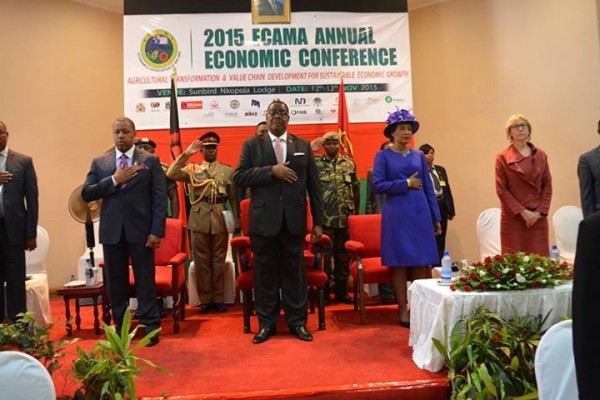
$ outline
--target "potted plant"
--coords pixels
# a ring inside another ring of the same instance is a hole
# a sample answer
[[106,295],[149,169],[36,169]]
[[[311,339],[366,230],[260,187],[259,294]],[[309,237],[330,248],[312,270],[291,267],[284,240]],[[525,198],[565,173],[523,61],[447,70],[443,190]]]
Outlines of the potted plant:
[[498,314],[481,307],[470,317],[461,320],[454,326],[445,344],[434,337],[433,341],[436,348],[444,357],[449,370],[448,375],[452,385],[451,399],[461,400],[468,399],[478,400],[505,399],[524,400],[537,399],[537,390],[534,367],[534,356],[541,337],[541,329],[547,317],[520,316],[514,311],[513,317],[507,321]]
[[154,330],[143,337],[136,345],[132,345],[132,341],[135,336],[140,325],[130,332],[131,320],[131,315],[129,309],[124,317],[120,335],[116,331],[114,327],[105,324],[103,328],[107,339],[98,341],[88,354],[78,346],[77,351],[78,357],[73,364],[73,372],[83,385],[75,392],[74,399],[96,400],[101,399],[137,399],[136,384],[136,378],[143,369],[137,364],[141,362],[166,374],[170,374],[165,370],[151,361],[137,356],[136,353],[138,349],[147,345],[152,337],[159,332],[160,328]]
[[63,341],[56,343],[50,340],[50,332],[51,326],[36,326],[35,319],[31,312],[26,312],[18,315],[19,319],[13,324],[0,324],[0,351],[7,350],[12,350],[24,352],[32,356],[41,362],[51,374],[60,367],[59,360],[65,355],[62,351],[66,342]]

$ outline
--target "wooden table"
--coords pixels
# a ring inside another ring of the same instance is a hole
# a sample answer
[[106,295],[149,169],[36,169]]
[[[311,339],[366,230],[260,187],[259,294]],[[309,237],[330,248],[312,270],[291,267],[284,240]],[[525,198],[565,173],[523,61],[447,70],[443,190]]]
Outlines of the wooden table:
[[100,328],[98,308],[98,300],[101,295],[102,297],[103,315],[103,322],[109,325],[111,318],[110,319],[109,307],[103,283],[99,283],[94,286],[88,287],[84,286],[74,287],[68,287],[64,286],[57,290],[57,294],[62,295],[64,299],[65,306],[67,335],[72,337],[72,327],[70,307],[70,300],[75,299],[75,322],[77,330],[81,330],[80,325],[81,325],[80,308],[79,299],[84,298],[91,298],[93,302],[94,312],[94,327],[96,335],[101,333]]

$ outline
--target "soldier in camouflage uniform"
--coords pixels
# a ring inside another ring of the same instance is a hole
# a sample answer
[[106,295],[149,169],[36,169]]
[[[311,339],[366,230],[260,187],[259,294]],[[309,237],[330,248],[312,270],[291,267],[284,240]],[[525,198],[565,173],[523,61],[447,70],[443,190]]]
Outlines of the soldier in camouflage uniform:
[[[170,179],[186,182],[190,188],[190,196],[191,207],[188,226],[191,232],[191,247],[196,269],[196,280],[200,304],[198,313],[206,313],[210,311],[225,312],[224,299],[224,267],[228,245],[229,235],[223,214],[228,199],[238,227],[236,193],[232,178],[233,172],[232,168],[217,161],[217,149],[221,139],[215,132],[207,132],[191,144],[175,161],[168,170],[167,175]],[[202,150],[204,162],[197,164],[191,163],[186,165],[188,158]]]
[[316,156],[316,163],[323,194],[323,204],[325,220],[323,227],[323,233],[329,235],[332,241],[332,245],[326,252],[325,267],[329,277],[334,279],[335,301],[352,304],[354,300],[347,294],[347,283],[349,275],[349,256],[344,246],[349,237],[347,220],[349,215],[358,214],[360,202],[360,181],[357,175],[355,162],[348,157],[339,154],[340,144],[339,135],[335,132],[325,133],[323,143],[326,154]]

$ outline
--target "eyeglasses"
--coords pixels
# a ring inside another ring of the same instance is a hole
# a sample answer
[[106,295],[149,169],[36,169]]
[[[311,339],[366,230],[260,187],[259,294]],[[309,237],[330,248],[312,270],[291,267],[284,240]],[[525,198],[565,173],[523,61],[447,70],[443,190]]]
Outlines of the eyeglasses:
[[285,111],[281,110],[283,111],[272,111],[267,113],[270,117],[274,117],[278,116],[282,118],[285,118],[289,116],[289,114]]
[[525,129],[528,128],[528,125],[524,124],[520,124],[518,125],[514,125],[510,127],[510,129],[517,130]]

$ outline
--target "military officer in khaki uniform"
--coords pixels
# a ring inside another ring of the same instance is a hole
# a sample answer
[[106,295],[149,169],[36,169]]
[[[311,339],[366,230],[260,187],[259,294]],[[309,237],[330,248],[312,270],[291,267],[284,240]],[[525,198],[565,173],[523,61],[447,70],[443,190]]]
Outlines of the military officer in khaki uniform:
[[[217,153],[220,137],[214,132],[207,132],[189,145],[185,152],[180,155],[170,167],[167,172],[167,176],[171,179],[188,183],[191,208],[187,226],[191,232],[191,246],[196,269],[197,288],[200,301],[199,314],[214,311],[221,313],[226,311],[224,304],[224,267],[228,245],[229,234],[223,213],[226,209],[226,204],[229,199],[233,214],[236,220],[235,224],[239,226],[237,219],[236,191],[232,179],[233,171],[231,167],[221,164],[217,161]],[[190,157],[201,151],[204,159],[202,164],[186,163]]]
[[[355,162],[348,157],[339,154],[340,140],[337,132],[328,132],[322,138],[326,154],[317,156],[315,158],[323,195],[323,204],[325,220],[323,227],[323,233],[329,235],[332,241],[332,247],[326,250],[325,266],[329,277],[333,273],[333,279],[335,283],[335,301],[352,304],[354,300],[347,294],[347,283],[349,275],[349,256],[344,246],[349,237],[347,220],[349,215],[358,214],[360,203],[360,181],[357,175]],[[330,269],[333,258],[333,271]]]

